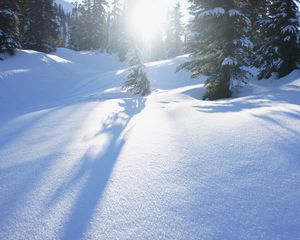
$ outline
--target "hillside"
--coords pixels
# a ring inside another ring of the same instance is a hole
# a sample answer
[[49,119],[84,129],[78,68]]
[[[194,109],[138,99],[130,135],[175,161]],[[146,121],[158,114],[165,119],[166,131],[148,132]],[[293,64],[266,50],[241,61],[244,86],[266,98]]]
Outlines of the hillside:
[[300,239],[300,233],[300,71],[295,71],[284,79],[258,81],[254,78],[244,87],[236,98],[211,102],[201,100],[205,78],[190,81],[188,72],[175,73],[176,67],[186,60],[187,56],[146,64],[153,91],[147,98],[133,97],[121,90],[126,76],[126,68],[116,57],[92,52],[77,52],[59,48],[56,54],[47,54],[25,50],[18,51],[15,57],[7,57],[0,65],[0,239],[61,239],[65,240],[88,239],[215,239]]

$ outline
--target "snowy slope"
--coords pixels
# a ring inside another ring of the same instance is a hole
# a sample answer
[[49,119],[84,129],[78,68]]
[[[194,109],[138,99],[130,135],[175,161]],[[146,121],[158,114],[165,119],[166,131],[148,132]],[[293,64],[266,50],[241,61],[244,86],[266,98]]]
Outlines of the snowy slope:
[[204,78],[197,80],[189,80],[188,73],[174,73],[177,65],[186,60],[187,56],[146,64],[154,93],[145,99],[130,96],[120,90],[126,74],[123,65],[117,62],[116,58],[102,54],[78,53],[60,48],[57,53],[52,55],[28,51],[19,51],[16,57],[7,59],[0,63],[0,239],[61,239],[65,240],[88,239],[212,239],[284,239],[293,240],[300,239],[300,92],[300,70],[281,80],[253,81],[240,93],[240,98],[210,102],[201,101]]

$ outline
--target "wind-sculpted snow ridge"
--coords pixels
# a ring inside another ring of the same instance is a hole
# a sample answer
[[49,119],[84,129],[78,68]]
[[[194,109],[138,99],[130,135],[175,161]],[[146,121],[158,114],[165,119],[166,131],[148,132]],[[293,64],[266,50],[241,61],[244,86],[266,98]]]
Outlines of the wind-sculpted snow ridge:
[[187,60],[188,56],[146,64],[147,73],[152,85],[152,94],[146,98],[134,97],[120,90],[127,73],[126,68],[118,62],[116,57],[95,53],[79,53],[60,48],[56,54],[44,54],[32,51],[19,51],[15,57],[5,59],[0,66],[0,239],[11,240],[20,239],[43,240],[138,239],[202,239],[206,240],[227,239],[284,239],[295,240],[300,238],[300,138],[300,71],[295,71],[284,79],[257,81],[254,77],[235,98],[211,102],[202,100],[205,77],[190,81],[188,72],[175,73],[177,66]]

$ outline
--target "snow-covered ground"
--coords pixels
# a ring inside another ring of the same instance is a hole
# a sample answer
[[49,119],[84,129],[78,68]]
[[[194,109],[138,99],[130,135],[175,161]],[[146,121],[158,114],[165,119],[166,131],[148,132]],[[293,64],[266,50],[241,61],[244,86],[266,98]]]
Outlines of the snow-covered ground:
[[103,54],[79,53],[60,48],[56,54],[49,55],[32,51],[18,51],[17,55],[0,62],[0,240],[35,239],[89,240],[100,239],[185,239],[222,240],[248,239],[297,240],[300,236],[300,70],[281,80],[253,81],[240,92],[240,98],[210,102],[201,101],[204,79],[190,80],[186,72],[174,73],[177,66],[186,60],[186,56],[164,61],[146,64],[153,89],[153,94],[144,99],[130,96],[120,90],[126,75],[125,67],[114,57]]

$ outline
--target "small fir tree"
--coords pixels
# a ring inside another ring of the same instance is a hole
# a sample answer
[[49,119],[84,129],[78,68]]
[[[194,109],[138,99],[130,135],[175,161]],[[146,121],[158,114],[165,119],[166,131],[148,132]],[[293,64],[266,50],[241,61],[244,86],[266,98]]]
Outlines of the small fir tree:
[[128,52],[127,56],[127,60],[130,67],[128,75],[123,88],[128,91],[135,95],[139,95],[144,96],[151,94],[150,83],[147,77],[144,64],[143,64],[141,59],[141,55],[137,47],[135,46]]

